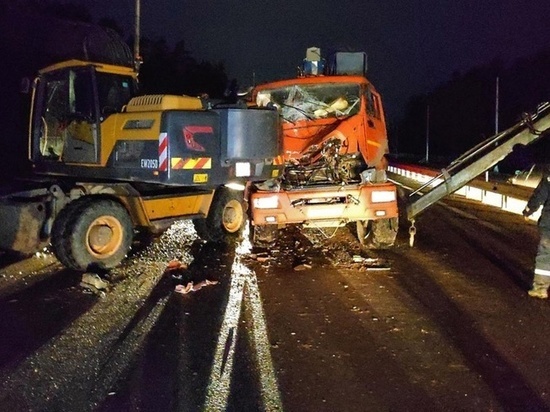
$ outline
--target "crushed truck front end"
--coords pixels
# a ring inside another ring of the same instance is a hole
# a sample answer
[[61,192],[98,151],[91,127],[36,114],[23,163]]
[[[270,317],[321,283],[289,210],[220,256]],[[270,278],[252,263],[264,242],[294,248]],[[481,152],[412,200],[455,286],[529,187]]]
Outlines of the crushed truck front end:
[[[283,139],[283,155],[286,162],[281,178],[253,187],[250,205],[253,241],[262,240],[263,234],[273,232],[273,228],[294,224],[299,224],[306,227],[340,227],[356,221],[357,235],[362,244],[371,243],[375,246],[392,246],[397,234],[398,216],[396,185],[387,181],[386,174],[388,143],[384,113],[380,95],[365,75],[365,58],[364,53],[345,55],[359,64],[353,66],[341,65],[323,74],[305,72],[297,78],[266,83],[255,88],[253,99],[258,106],[277,108],[280,114]],[[321,60],[306,67],[322,67]]]

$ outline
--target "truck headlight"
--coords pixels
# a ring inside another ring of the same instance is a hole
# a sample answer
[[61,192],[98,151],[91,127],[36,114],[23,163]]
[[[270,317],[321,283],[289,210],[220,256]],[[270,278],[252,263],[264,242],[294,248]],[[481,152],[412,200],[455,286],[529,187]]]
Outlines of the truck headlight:
[[235,167],[236,177],[247,177],[251,175],[251,164],[248,162],[236,162]]
[[396,195],[395,191],[375,191],[377,190],[373,191],[371,195],[371,199],[372,203],[379,203],[392,202],[396,200]]
[[254,208],[259,209],[276,209],[278,206],[278,197],[276,196],[271,196],[267,197],[261,197],[253,198],[253,204]]

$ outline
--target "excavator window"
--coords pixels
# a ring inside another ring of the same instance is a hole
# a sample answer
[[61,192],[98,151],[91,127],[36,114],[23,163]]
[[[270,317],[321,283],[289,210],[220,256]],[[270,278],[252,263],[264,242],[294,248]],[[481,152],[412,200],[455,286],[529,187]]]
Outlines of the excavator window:
[[98,87],[98,95],[100,111],[100,120],[103,121],[111,114],[121,112],[125,106],[134,95],[133,84],[135,83],[131,77],[99,72],[96,75]]
[[69,162],[96,162],[98,157],[97,152],[98,131],[94,87],[91,70],[86,68],[78,69],[64,69],[57,72],[46,74],[39,84],[40,91],[38,95],[41,100],[36,106],[41,108],[40,135],[40,155],[44,158]]

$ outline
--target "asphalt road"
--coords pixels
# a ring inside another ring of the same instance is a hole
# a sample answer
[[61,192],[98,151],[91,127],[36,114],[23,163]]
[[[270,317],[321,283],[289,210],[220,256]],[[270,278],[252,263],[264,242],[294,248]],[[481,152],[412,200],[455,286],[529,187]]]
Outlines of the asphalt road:
[[[374,252],[362,249],[348,229],[324,233],[289,230],[269,250],[252,250],[246,240],[227,247],[201,243],[188,223],[175,224],[160,241],[134,253],[122,267],[103,276],[110,283],[107,291],[93,293],[80,285],[81,274],[64,270],[48,252],[20,261],[3,256],[0,280],[0,411],[251,411],[274,410],[297,411],[450,411],[550,411],[549,353],[550,302],[528,298],[527,293],[537,242],[536,226],[515,215],[469,201],[450,199],[425,211],[417,221],[416,245],[410,249],[405,221],[394,249]],[[185,294],[176,292],[176,286],[192,283],[198,289]],[[182,262],[181,267],[166,270],[171,260]]]

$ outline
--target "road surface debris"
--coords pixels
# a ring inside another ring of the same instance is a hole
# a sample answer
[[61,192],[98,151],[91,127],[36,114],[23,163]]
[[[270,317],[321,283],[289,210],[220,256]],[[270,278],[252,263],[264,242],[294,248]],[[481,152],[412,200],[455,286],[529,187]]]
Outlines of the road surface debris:
[[204,280],[194,284],[193,282],[189,282],[185,285],[181,284],[176,285],[175,289],[173,290],[177,293],[184,294],[188,294],[188,293],[197,291],[206,286],[213,285],[220,283],[217,281]]
[[103,279],[97,274],[93,273],[83,273],[81,281],[80,286],[90,289],[94,288],[94,289],[98,291],[108,289],[109,283]]

